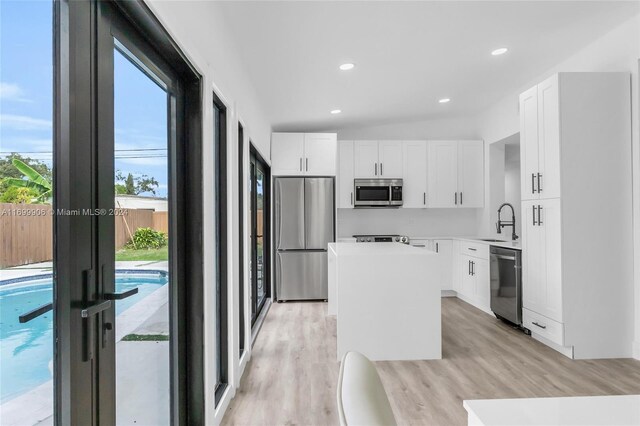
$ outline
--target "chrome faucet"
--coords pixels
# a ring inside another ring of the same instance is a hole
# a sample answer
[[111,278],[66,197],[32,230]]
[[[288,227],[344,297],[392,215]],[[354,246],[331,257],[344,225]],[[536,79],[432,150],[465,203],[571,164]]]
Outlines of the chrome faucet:
[[[498,221],[496,225],[497,233],[499,234],[501,233],[501,229],[508,226],[512,226],[512,240],[517,240],[518,236],[515,232],[516,221],[515,216],[515,212],[513,206],[509,203],[503,203],[498,210]],[[501,210],[506,206],[510,206],[512,213],[512,221],[502,221],[500,216],[501,214]]]

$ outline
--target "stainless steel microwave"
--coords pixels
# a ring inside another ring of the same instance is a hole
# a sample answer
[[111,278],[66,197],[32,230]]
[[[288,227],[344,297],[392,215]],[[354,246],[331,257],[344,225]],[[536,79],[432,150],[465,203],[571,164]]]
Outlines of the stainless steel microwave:
[[402,206],[403,202],[402,190],[403,184],[403,179],[354,179],[355,207],[397,207]]

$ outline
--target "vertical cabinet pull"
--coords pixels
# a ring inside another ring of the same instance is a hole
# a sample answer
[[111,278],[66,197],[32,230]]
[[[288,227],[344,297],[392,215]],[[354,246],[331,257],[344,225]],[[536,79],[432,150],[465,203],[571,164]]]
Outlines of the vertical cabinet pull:
[[377,163],[374,163],[374,172],[377,177]]
[[542,176],[541,173],[538,173],[537,176],[537,189],[538,193],[540,193],[542,192],[541,179]]
[[542,218],[542,213],[543,207],[539,205],[538,206],[538,226],[539,226],[543,225]]
[[532,212],[533,222],[533,226],[536,226],[536,206],[534,206],[536,205],[532,206]]
[[531,185],[532,193],[536,193],[535,186],[535,175],[533,172],[531,175]]
[[302,171],[302,157],[300,157],[299,167],[299,171]]
[[439,245],[437,241],[436,244],[436,253],[439,253]]
[[308,171],[308,158],[305,158],[305,165],[306,169],[304,170]]
[[351,192],[351,204],[353,207],[353,192]]
[[468,264],[468,275],[471,275],[471,262],[469,259]]
[[464,193],[460,192],[460,205],[463,205],[463,194]]
[[423,204],[426,205],[426,193],[427,192],[423,193]]
[[455,192],[454,195],[455,198],[454,199],[455,205],[459,204],[457,202],[457,192]]
[[383,176],[383,163],[380,163],[380,175]]

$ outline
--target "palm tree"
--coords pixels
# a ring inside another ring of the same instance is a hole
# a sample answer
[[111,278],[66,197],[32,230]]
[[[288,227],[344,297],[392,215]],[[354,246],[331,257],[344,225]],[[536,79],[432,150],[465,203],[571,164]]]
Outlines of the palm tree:
[[32,189],[38,194],[33,201],[42,203],[48,200],[52,197],[52,183],[50,182],[34,169],[18,159],[13,159],[12,164],[28,179],[8,178],[4,180],[9,186],[22,187]]

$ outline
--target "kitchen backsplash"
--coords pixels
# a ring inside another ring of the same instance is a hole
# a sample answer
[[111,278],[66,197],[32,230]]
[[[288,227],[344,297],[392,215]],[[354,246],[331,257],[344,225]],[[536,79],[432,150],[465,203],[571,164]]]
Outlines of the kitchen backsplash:
[[477,234],[477,213],[475,209],[393,209],[384,208],[380,209],[338,209],[337,217],[338,237],[350,237],[356,234],[398,234],[412,236],[468,236]]

